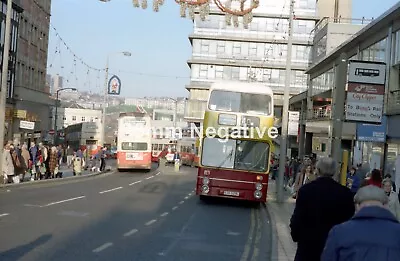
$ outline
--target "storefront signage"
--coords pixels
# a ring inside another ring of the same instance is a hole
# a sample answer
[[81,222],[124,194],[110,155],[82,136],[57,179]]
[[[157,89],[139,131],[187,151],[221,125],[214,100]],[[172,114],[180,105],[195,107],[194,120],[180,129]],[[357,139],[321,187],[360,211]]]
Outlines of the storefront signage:
[[34,130],[35,126],[35,122],[24,121],[20,121],[20,125],[19,128],[23,129]]
[[289,111],[288,131],[288,135],[294,136],[298,136],[299,124],[300,112],[296,111]]
[[387,119],[385,115],[384,117],[383,115],[381,124],[377,125],[378,124],[372,124],[358,123],[357,126],[357,140],[359,141],[380,142],[386,142],[386,133],[387,123],[386,125]]
[[382,121],[384,100],[385,80],[385,75],[386,65],[383,63],[359,61],[350,61],[349,68],[348,87],[346,105],[346,120],[353,121],[371,123],[381,123]]

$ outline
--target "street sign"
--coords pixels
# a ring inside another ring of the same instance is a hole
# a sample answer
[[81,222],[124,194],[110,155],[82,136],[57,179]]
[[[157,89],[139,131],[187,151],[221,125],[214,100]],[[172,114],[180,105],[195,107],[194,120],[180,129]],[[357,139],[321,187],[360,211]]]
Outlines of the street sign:
[[292,136],[296,136],[298,135],[299,125],[300,112],[296,111],[289,111],[288,126],[288,135]]
[[386,63],[377,62],[357,61],[350,61],[349,66],[349,71],[348,82],[359,83],[377,84],[381,85],[385,85],[386,69]]
[[383,115],[382,122],[380,125],[372,124],[365,124],[361,123],[357,124],[357,139],[358,141],[379,142],[385,142],[386,140],[386,132],[387,124],[386,126],[387,118]]
[[382,122],[384,99],[386,67],[385,63],[358,61],[350,61],[349,68],[348,85],[345,115],[346,120],[353,121],[371,123],[375,123],[377,124]]

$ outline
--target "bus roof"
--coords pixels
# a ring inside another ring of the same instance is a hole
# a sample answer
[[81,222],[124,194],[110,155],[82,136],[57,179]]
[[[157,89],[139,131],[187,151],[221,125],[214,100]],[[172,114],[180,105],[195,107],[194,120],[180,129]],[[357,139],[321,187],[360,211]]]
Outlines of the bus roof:
[[215,90],[221,90],[239,92],[247,93],[264,94],[272,96],[273,92],[271,88],[264,84],[255,82],[248,82],[228,81],[222,81],[218,82],[214,82],[211,86],[210,91]]

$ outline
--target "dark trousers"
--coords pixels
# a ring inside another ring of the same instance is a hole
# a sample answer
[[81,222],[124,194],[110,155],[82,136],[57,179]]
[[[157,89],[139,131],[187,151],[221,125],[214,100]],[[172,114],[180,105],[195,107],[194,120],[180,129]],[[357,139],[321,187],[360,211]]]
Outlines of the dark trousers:
[[104,171],[105,169],[105,164],[106,166],[105,161],[105,159],[103,158],[100,159],[101,162],[100,167],[100,171]]

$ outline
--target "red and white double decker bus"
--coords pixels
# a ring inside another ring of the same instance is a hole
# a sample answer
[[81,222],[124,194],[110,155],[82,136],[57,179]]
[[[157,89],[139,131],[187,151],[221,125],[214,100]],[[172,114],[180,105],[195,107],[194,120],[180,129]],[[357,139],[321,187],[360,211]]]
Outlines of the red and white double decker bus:
[[195,167],[195,155],[196,149],[195,151],[196,138],[184,137],[183,138],[177,141],[177,149],[180,155],[181,164],[183,165]]
[[159,159],[164,157],[168,154],[168,150],[172,145],[176,145],[170,140],[172,139],[159,139],[153,138],[152,141],[152,161],[155,162],[159,162]]
[[[273,104],[273,93],[270,87],[258,83],[230,82],[215,82],[211,87],[203,124],[203,131],[201,141],[201,152],[196,189],[196,193],[202,200],[206,197],[221,197],[232,198],[257,202],[266,202],[267,196],[268,179],[272,141],[269,130],[274,125]],[[207,128],[213,128],[216,135],[207,135]]]
[[126,113],[121,113],[118,120],[117,150],[117,167],[119,170],[124,169],[140,169],[151,170],[151,117],[145,113],[131,112]]

